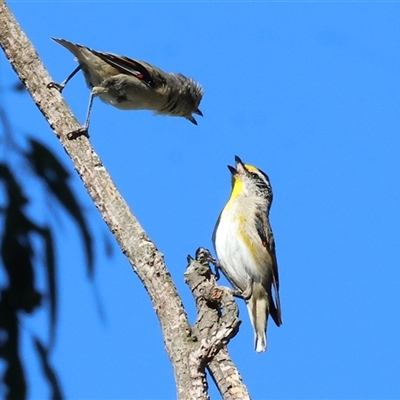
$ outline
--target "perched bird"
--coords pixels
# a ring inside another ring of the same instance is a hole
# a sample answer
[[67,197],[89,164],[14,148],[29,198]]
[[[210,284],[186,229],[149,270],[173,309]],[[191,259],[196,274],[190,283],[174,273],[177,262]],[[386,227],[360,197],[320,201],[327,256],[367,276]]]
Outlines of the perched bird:
[[[266,334],[268,315],[270,315],[278,327],[282,324],[279,294],[279,280],[274,238],[269,221],[269,213],[273,197],[272,190],[268,176],[256,167],[243,164],[240,158],[235,156],[236,167],[228,166],[232,176],[232,191],[229,200],[222,211],[216,224],[213,235],[213,241],[218,260],[218,266],[235,289],[234,294],[243,298],[246,302],[251,322],[255,332],[255,351],[260,352],[265,351],[267,347],[267,341]],[[274,290],[275,302],[272,296],[272,286]]]
[[84,75],[87,84],[91,92],[85,125],[77,131],[70,133],[71,138],[83,134],[87,135],[93,98],[97,95],[103,101],[123,110],[152,110],[155,114],[184,117],[197,126],[197,122],[192,114],[203,115],[198,108],[203,95],[203,90],[201,85],[181,74],[167,73],[148,63],[109,53],[99,52],[78,44],[74,44],[66,40],[53,38],[58,43],[75,55],[79,65],[61,84],[51,82],[48,87],[55,87],[61,92],[72,77],[81,69]]

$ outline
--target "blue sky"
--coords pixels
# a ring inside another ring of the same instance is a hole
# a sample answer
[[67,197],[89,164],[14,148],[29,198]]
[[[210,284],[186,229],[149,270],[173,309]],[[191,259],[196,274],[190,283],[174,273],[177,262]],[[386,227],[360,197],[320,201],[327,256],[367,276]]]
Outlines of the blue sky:
[[[274,190],[271,221],[275,236],[280,275],[283,324],[279,329],[271,322],[268,332],[269,350],[260,356],[253,351],[253,334],[243,302],[239,303],[243,322],[239,334],[228,347],[254,399],[323,398],[400,398],[400,319],[399,184],[400,162],[400,3],[375,2],[15,2],[8,3],[54,79],[61,82],[76,66],[71,54],[49,39],[54,35],[101,50],[145,60],[166,70],[191,76],[205,87],[198,127],[181,118],[153,117],[150,112],[123,112],[95,100],[91,124],[91,142],[131,208],[163,255],[193,322],[196,316],[191,295],[183,280],[187,254],[193,255],[198,246],[212,248],[211,235],[217,216],[230,195],[230,175],[226,165],[234,163],[234,154],[267,172]],[[163,346],[160,327],[147,294],[116,245],[111,259],[104,254],[104,240],[114,242],[75,174],[73,179],[93,229],[98,233],[95,285],[106,319],[100,320],[92,286],[86,282],[78,231],[62,214],[57,221],[64,239],[58,243],[57,254],[60,258],[61,303],[58,335],[52,361],[59,373],[67,399],[175,399],[173,372]],[[73,171],[71,163],[28,95],[10,95],[7,110],[16,125],[19,143],[24,143],[24,132],[31,132],[53,149]],[[80,121],[84,120],[89,93],[80,74],[66,88],[63,95]],[[24,342],[25,357],[30,367],[31,400],[49,397],[29,342]],[[25,329],[46,334],[44,314],[25,322]],[[0,85],[7,85],[15,76],[2,56]],[[46,206],[37,208],[38,218],[46,216]],[[211,398],[219,398],[211,382]]]

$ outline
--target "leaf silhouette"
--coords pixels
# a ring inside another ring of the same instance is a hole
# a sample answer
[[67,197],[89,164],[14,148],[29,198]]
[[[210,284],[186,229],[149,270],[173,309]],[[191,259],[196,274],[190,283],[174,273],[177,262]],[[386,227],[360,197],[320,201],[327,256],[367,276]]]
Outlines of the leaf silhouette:
[[49,361],[49,352],[40,340],[40,339],[34,336],[33,339],[35,347],[40,359],[41,363],[42,371],[48,382],[51,390],[51,399],[56,400],[62,400],[64,397],[56,374]]
[[45,183],[49,190],[75,221],[79,228],[83,238],[87,260],[88,274],[91,279],[93,277],[94,263],[94,255],[92,239],[89,230],[82,212],[82,208],[78,203],[68,182],[70,175],[64,167],[46,146],[30,137],[30,150],[26,155],[29,160],[34,171]]
[[44,242],[45,248],[45,265],[47,278],[48,288],[48,293],[50,309],[50,345],[52,345],[54,341],[57,316],[57,310],[58,300],[57,291],[56,268],[56,263],[54,251],[54,247],[52,234],[51,230],[47,227],[41,228],[39,232]]

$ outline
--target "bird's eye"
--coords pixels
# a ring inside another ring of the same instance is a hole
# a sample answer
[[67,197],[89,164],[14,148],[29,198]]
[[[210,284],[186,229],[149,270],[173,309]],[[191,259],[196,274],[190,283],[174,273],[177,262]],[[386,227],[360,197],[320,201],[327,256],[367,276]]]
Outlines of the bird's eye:
[[254,179],[259,179],[259,177],[257,173],[253,172],[250,172],[249,170],[249,175]]

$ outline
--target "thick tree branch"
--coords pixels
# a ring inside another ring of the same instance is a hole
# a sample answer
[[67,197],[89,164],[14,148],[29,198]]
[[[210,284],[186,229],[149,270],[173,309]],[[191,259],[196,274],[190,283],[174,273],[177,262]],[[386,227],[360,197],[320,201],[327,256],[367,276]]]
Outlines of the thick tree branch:
[[249,399],[249,395],[240,375],[236,368],[230,359],[226,347],[228,343],[237,333],[241,322],[238,317],[238,309],[230,289],[216,285],[215,275],[211,272],[209,265],[211,258],[209,251],[200,247],[196,252],[196,258],[187,257],[189,264],[185,273],[185,280],[192,292],[196,302],[197,312],[197,319],[193,327],[193,334],[200,345],[192,355],[192,361],[196,360],[196,364],[202,367],[201,372],[205,374],[206,365],[220,392],[223,399],[230,400]]
[[208,338],[204,336],[207,330],[198,319],[194,330],[200,341],[195,340],[183,306],[175,286],[165,265],[163,256],[149,238],[118,191],[87,138],[83,136],[71,141],[66,135],[80,126],[58,91],[47,87],[52,80],[39,58],[38,54],[14,18],[4,1],[0,0],[0,44],[15,71],[55,133],[74,165],[88,192],[109,228],[116,238],[123,252],[148,292],[160,322],[167,352],[173,365],[179,399],[208,399],[204,370],[207,363],[218,354],[225,354],[221,360],[220,368],[213,367],[215,360],[210,365],[210,370],[219,386],[224,398],[235,399],[240,397],[225,397],[224,393],[228,393],[229,379],[224,386],[223,380],[228,378],[225,372],[235,370],[237,375],[232,381],[244,387],[233,363],[228,369],[222,368],[223,363],[229,364],[229,357],[226,352],[221,353],[221,347],[236,333],[235,321],[221,320],[221,324],[215,334]]

